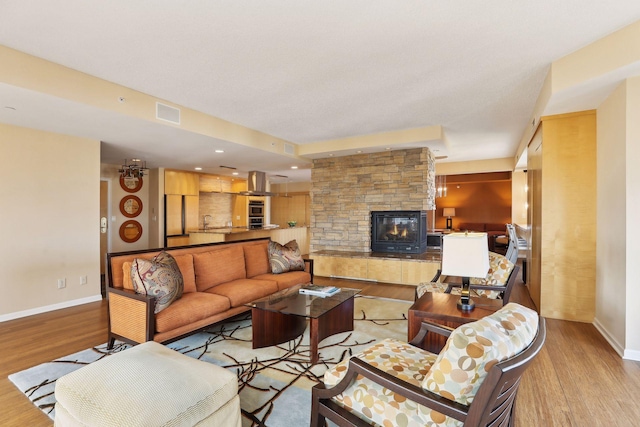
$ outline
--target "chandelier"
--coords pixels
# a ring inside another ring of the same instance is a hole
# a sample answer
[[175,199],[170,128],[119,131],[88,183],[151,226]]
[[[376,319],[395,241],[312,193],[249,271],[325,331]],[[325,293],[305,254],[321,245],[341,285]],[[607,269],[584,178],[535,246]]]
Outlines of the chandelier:
[[446,175],[435,176],[436,192],[436,197],[445,197],[447,196],[447,192]]
[[144,176],[144,172],[149,169],[146,166],[146,162],[139,159],[130,159],[131,163],[127,163],[127,159],[125,159],[125,162],[118,171],[120,173],[120,177],[125,178],[129,178],[136,179],[140,178]]

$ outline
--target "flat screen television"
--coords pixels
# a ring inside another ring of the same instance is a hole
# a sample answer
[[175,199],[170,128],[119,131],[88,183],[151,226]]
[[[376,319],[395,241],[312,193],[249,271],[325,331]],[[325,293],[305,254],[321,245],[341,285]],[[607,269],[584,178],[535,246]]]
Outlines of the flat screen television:
[[426,211],[371,211],[371,252],[409,253],[413,254],[426,252],[427,248],[427,234]]

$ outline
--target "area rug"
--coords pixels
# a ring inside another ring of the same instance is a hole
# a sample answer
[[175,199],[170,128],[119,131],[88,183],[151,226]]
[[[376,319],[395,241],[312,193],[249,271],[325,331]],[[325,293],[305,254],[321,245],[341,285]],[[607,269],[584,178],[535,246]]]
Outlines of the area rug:
[[[358,353],[376,341],[386,338],[407,339],[407,314],[410,302],[369,297],[356,297],[354,305],[354,331],[337,334],[322,341],[319,346],[320,363],[313,365],[309,364],[309,346],[308,327],[302,337],[280,345],[253,350],[251,343],[251,320],[249,315],[217,325],[204,332],[198,333],[167,345],[186,355],[227,368],[237,374],[244,427],[251,426],[296,426],[309,425],[311,404],[311,387],[320,381],[325,371],[350,355]],[[55,402],[54,389],[57,378],[116,352],[127,350],[129,345],[117,342],[112,350],[107,350],[105,344],[92,348],[12,374],[9,378],[35,405],[53,419]]]

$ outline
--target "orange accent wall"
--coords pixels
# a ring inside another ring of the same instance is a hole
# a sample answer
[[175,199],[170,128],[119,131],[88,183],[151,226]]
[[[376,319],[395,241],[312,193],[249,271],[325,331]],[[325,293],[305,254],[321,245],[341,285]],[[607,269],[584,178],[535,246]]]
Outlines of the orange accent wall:
[[497,181],[455,183],[447,179],[447,197],[436,198],[436,228],[446,228],[446,219],[443,215],[443,208],[450,207],[455,208],[456,216],[452,217],[453,229],[458,228],[459,224],[466,222],[479,223],[501,223],[505,224],[511,222],[512,195],[511,180]]

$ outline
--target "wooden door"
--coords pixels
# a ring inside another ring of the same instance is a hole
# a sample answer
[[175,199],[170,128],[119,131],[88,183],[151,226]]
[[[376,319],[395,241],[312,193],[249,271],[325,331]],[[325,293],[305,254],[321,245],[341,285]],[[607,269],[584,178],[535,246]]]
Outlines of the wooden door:
[[541,280],[541,235],[542,213],[542,131],[539,127],[531,141],[528,148],[527,157],[528,213],[528,223],[531,227],[530,234],[530,249],[527,254],[527,277],[526,284],[529,289],[530,296],[538,310],[540,310]]

